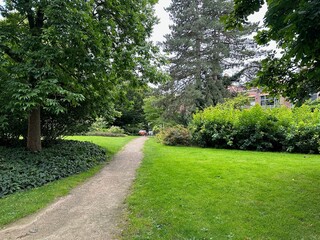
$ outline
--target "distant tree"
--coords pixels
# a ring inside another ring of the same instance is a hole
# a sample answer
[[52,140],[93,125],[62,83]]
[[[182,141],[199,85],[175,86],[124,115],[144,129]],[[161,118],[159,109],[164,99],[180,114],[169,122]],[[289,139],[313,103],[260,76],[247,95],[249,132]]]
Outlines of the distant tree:
[[117,101],[115,108],[120,114],[114,120],[109,122],[113,125],[118,126],[122,128],[128,132],[133,134],[137,134],[140,129],[143,128],[145,129],[147,125],[147,122],[144,115],[143,108],[144,99],[151,90],[149,86],[142,86],[135,88],[130,88],[120,96]]
[[[157,70],[158,61],[155,57],[155,48],[149,44],[146,40],[150,35],[156,20],[153,14],[152,6],[157,1],[153,0],[102,1],[98,0],[87,1],[79,0],[68,1],[64,0],[5,0],[0,9],[0,13],[3,18],[0,22],[0,103],[5,102],[0,111],[0,125],[9,130],[12,115],[19,115],[21,120],[28,119],[27,146],[31,151],[41,151],[41,124],[51,124],[54,128],[56,120],[65,121],[63,115],[85,120],[91,120],[98,116],[112,112],[115,97],[122,89],[122,84],[134,86],[138,82],[146,83],[156,81],[161,77]],[[41,121],[41,112],[48,116],[48,121]],[[71,123],[70,119],[64,123]]]
[[157,125],[162,125],[164,122],[163,116],[164,110],[163,106],[161,106],[161,97],[160,97],[156,95],[152,95],[148,97],[146,97],[143,101],[143,110],[146,121],[153,127]]
[[[172,32],[167,36],[164,45],[164,50],[169,54],[171,63],[170,68],[170,73],[172,81],[163,86],[167,101],[167,112],[171,111],[170,116],[179,115],[180,123],[185,124],[196,110],[221,102],[229,94],[227,88],[230,84],[230,78],[222,74],[225,69],[235,68],[239,68],[239,72],[244,73],[243,67],[245,62],[255,55],[255,43],[244,36],[251,32],[255,26],[247,26],[244,31],[226,31],[224,25],[221,20],[221,17],[231,12],[233,8],[232,2],[228,0],[174,0],[168,9],[173,23],[170,27]],[[247,71],[253,67],[246,66]]]
[[261,8],[263,4],[267,3],[267,11],[264,17],[264,24],[265,30],[260,31],[255,39],[261,44],[267,44],[273,40],[277,42],[277,45],[281,50],[282,57],[278,57],[274,54],[270,55],[266,59],[262,61],[262,67],[255,84],[266,87],[266,90],[272,93],[281,95],[289,98],[294,102],[300,103],[309,98],[309,94],[320,91],[320,0],[260,0],[235,0],[234,10],[230,14],[227,23],[230,28],[240,27],[247,22],[247,17]]

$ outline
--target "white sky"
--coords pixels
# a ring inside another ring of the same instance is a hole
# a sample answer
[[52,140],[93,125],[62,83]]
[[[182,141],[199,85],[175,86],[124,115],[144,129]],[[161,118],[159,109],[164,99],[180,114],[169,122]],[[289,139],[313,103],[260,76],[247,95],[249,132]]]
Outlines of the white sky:
[[163,36],[169,33],[170,33],[169,25],[171,24],[170,17],[169,19],[169,14],[163,9],[170,6],[171,0],[159,0],[158,4],[156,4],[155,8],[156,14],[160,21],[154,28],[153,34],[151,39],[155,42],[160,42],[164,41],[164,37]]
[[[154,26],[154,29],[153,34],[151,39],[155,42],[160,42],[164,41],[164,37],[163,36],[171,32],[170,31],[169,26],[171,23],[169,16],[169,14],[163,9],[169,6],[171,2],[171,0],[159,0],[158,4],[156,4],[155,8],[157,17],[160,19],[160,23],[158,25]],[[249,21],[258,22],[262,22],[263,18],[264,15],[267,9],[266,5],[264,5],[261,10],[257,13],[254,14],[249,17]]]

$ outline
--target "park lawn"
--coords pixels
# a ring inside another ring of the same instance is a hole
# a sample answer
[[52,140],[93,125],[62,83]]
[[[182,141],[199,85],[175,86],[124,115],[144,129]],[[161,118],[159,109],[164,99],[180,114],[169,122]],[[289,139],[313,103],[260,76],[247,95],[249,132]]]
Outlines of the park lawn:
[[161,145],[150,139],[145,146],[145,156],[131,194],[127,200],[128,208],[127,225],[123,235],[123,239],[176,239],[287,239],[320,239],[320,155],[310,155],[211,149],[191,147],[170,147]]
[[86,141],[94,143],[107,149],[107,152],[109,156],[113,156],[116,153],[131,140],[132,140],[137,137],[133,136],[121,137],[114,137],[94,136],[71,136],[66,138],[68,141],[68,139],[71,140]]
[[[85,172],[59,180],[34,189],[22,192],[16,193],[0,199],[0,229],[5,225],[31,214],[45,207],[59,197],[67,195],[72,189],[97,173],[106,164],[104,163]],[[107,156],[108,160],[127,143],[135,137],[103,137],[93,136],[95,137],[87,136],[74,136],[66,138],[72,140],[87,141],[92,142],[107,149]]]

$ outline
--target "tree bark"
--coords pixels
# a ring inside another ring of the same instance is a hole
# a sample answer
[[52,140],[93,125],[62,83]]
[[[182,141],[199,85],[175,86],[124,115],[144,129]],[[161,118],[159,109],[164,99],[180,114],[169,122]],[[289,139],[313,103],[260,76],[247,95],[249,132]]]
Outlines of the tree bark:
[[40,111],[40,107],[36,107],[38,108],[33,109],[30,114],[28,120],[28,128],[27,145],[27,149],[33,152],[37,152],[42,150],[41,139],[41,128]]

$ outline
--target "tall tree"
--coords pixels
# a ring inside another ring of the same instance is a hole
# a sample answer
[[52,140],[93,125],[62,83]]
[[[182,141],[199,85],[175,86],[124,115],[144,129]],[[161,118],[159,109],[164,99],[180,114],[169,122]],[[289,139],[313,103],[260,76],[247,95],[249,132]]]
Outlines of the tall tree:
[[[145,83],[158,80],[160,76],[157,71],[155,55],[155,48],[149,44],[146,40],[150,35],[156,19],[153,14],[153,6],[157,0],[112,0],[108,1],[98,0],[85,1],[81,0],[6,0],[0,11],[3,18],[0,22],[0,84],[1,88],[0,99],[6,98],[6,104],[0,111],[4,115],[14,112],[22,113],[28,120],[27,147],[33,151],[41,151],[41,111],[46,111],[56,115],[70,111],[75,111],[80,108],[84,115],[96,116],[112,108],[115,96],[121,89],[121,85],[136,84],[141,81]],[[2,125],[10,124],[9,118],[1,117]]]
[[266,44],[273,40],[277,42],[277,46],[282,50],[280,57],[274,54],[267,57],[262,63],[262,68],[257,78],[256,85],[266,86],[267,90],[275,94],[280,94],[291,99],[294,102],[303,102],[311,93],[320,92],[320,0],[315,0],[235,0],[235,6],[227,21],[228,26],[233,28],[241,26],[247,22],[247,17],[261,8],[263,4],[267,3],[267,11],[264,17],[264,24],[265,30],[260,31],[255,39],[261,44]]
[[230,83],[228,77],[223,76],[223,70],[241,66],[246,60],[254,55],[253,49],[254,45],[253,41],[243,37],[254,28],[249,26],[244,32],[236,31],[225,31],[224,24],[220,21],[221,17],[231,12],[233,8],[232,1],[226,0],[174,0],[168,9],[173,23],[170,34],[166,36],[166,40],[164,43],[164,49],[170,56],[171,63],[170,68],[170,74],[173,80],[164,86],[164,90],[168,95],[168,101],[173,114],[178,112],[184,115],[183,119],[187,120],[194,111],[198,108],[203,108],[210,105],[214,105],[223,100],[228,94],[227,87]]

